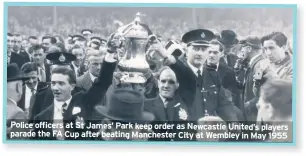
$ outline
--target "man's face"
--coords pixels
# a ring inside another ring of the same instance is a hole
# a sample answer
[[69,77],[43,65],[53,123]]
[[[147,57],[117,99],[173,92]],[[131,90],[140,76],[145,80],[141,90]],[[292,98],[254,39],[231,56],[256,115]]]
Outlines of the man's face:
[[7,36],[7,45],[8,49],[12,50],[13,49],[15,44],[15,40],[13,36]]
[[21,50],[22,37],[20,36],[15,36],[15,50],[17,51]]
[[42,41],[42,44],[45,49],[46,50],[47,50],[52,46],[51,41],[51,39],[49,38],[45,39]]
[[220,50],[220,49],[219,45],[212,45],[207,49],[208,55],[207,64],[210,65],[214,65],[218,64],[220,59],[223,55],[223,54]]
[[29,73],[27,73],[24,75],[31,78],[25,82],[27,86],[31,89],[35,89],[35,87],[38,81],[38,76],[37,78],[38,74],[37,71],[33,71]]
[[205,61],[207,57],[208,57],[206,53],[207,49],[207,47],[199,46],[189,46],[187,49],[187,54],[186,52],[187,58],[187,59],[193,66],[198,67],[199,67],[204,64]]
[[160,96],[161,96],[167,99],[172,98],[174,97],[176,89],[177,90],[179,86],[179,85],[177,81],[175,73],[170,69],[165,69],[161,74],[158,83],[159,92]]
[[252,49],[250,46],[242,46],[239,52],[238,53],[238,58],[243,59],[250,59],[251,56],[250,56]]
[[29,41],[30,46],[32,46],[36,44],[38,44],[38,40],[36,39],[30,38]]
[[21,50],[27,50],[29,48],[28,43],[28,41],[27,40],[23,40],[21,43]]
[[89,71],[93,76],[97,77],[99,76],[100,68],[101,70],[101,65],[103,61],[102,57],[91,56],[88,58],[89,64]]
[[85,48],[86,47],[86,43],[87,42],[83,41],[76,40],[75,43],[75,45],[79,45],[80,47]]
[[274,113],[272,105],[269,103],[267,103],[263,100],[262,95],[259,99],[258,103],[256,105],[258,109],[258,114],[260,114],[260,117],[261,115],[263,121],[271,121],[273,117],[273,111]]
[[264,49],[264,53],[269,59],[272,63],[278,62],[279,61],[286,57],[285,50],[285,46],[281,47],[278,46],[274,40],[267,40],[265,41],[264,41],[263,45]]
[[34,52],[30,55],[32,55],[33,62],[37,64],[43,64],[45,59],[45,54],[43,49],[39,49],[35,51],[32,51]]
[[68,100],[71,96],[71,93],[74,88],[74,85],[70,84],[68,80],[70,80],[69,79],[68,75],[58,74],[52,74],[51,81],[51,89],[53,93],[54,97],[57,101],[64,101]]
[[75,65],[79,66],[83,62],[85,55],[83,49],[79,48],[77,49],[73,49],[72,51],[72,55],[73,53],[76,57],[76,60],[74,61]]

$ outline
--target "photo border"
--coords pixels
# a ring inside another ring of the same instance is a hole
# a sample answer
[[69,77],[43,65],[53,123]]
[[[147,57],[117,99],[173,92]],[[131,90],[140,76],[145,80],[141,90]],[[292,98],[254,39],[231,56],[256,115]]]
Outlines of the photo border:
[[[297,10],[297,4],[230,4],[222,3],[224,4],[212,3],[109,3],[103,2],[99,3],[95,2],[89,3],[91,2],[4,2],[4,17],[3,38],[4,42],[3,49],[3,90],[3,138],[2,142],[5,144],[145,144],[150,145],[154,144],[159,145],[192,145],[225,146],[231,145],[248,146],[296,146],[296,89],[297,91],[296,85],[297,79],[296,75],[297,71]],[[62,141],[58,140],[22,140],[24,141],[16,140],[7,140],[6,133],[6,120],[7,112],[6,108],[7,104],[7,94],[5,90],[7,87],[7,43],[8,11],[9,6],[52,6],[89,7],[167,7],[184,8],[188,7],[197,8],[291,8],[293,12],[293,41],[292,45],[293,55],[293,60],[292,101],[292,117],[293,125],[292,129],[293,133],[293,138],[292,143],[256,142],[212,142],[190,141],[178,141],[174,142],[164,141],[81,141],[77,140],[73,141],[66,140]]]

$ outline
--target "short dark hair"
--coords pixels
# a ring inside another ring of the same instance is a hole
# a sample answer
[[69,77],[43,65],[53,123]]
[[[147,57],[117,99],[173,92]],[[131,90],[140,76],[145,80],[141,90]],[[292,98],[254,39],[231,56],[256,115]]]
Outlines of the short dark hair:
[[[31,47],[32,49],[31,48],[32,52],[36,51],[40,49],[44,49],[44,47],[40,44],[36,44]],[[30,51],[30,53],[31,53],[31,52]]]
[[38,69],[37,65],[35,63],[31,62],[29,62],[25,63],[21,68],[21,71],[24,73],[29,73],[35,71],[39,70]]
[[52,74],[60,74],[67,75],[68,77],[68,82],[71,84],[76,84],[76,76],[74,71],[68,68],[63,66],[58,66],[60,67],[57,67],[52,70]]
[[214,40],[210,41],[210,44],[213,45],[219,45],[219,51],[222,52],[223,52],[224,48],[224,45],[218,41],[217,40]]
[[7,36],[13,37],[14,35],[11,33],[7,33]]
[[30,36],[29,35],[28,40],[33,39],[35,40],[39,39],[35,36]]
[[51,43],[52,44],[56,44],[57,42],[56,38],[52,36],[44,36],[43,38],[42,36],[42,41],[45,39],[50,39]]
[[[155,77],[158,81],[160,79],[160,75],[166,70],[170,70],[174,71],[168,66],[164,66],[160,69],[159,70],[158,72],[155,76]],[[178,84],[178,79],[177,82]],[[175,75],[176,77],[176,74]],[[177,77],[176,78],[177,80]]]
[[274,40],[279,47],[281,47],[287,45],[287,37],[281,32],[273,32],[269,34],[263,37],[262,37],[261,41],[262,45],[266,40]]
[[272,107],[283,115],[283,117],[288,117],[292,115],[292,85],[291,81],[284,80],[278,79],[272,79],[274,80],[270,80],[264,83],[260,90],[261,94],[260,95],[264,101],[264,102],[269,103],[273,106]]

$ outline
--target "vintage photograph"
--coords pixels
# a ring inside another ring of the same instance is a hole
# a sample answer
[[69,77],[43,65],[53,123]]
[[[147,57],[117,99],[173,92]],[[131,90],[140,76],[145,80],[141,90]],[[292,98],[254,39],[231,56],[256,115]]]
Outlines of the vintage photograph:
[[274,8],[270,7],[254,8],[233,8],[183,7],[106,7],[100,6],[7,6],[6,34],[5,56],[7,63],[7,103],[3,106],[6,113],[6,140],[24,140],[28,141],[49,140],[66,140],[107,141],[111,140],[166,141],[237,142],[292,142],[293,132],[292,126],[293,104],[292,85],[295,78],[293,66],[293,59],[297,52],[293,50],[294,34],[294,8],[290,7]]

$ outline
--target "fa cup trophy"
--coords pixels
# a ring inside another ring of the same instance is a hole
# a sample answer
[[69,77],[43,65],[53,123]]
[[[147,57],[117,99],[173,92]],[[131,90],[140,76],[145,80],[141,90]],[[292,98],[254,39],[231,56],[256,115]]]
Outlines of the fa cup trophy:
[[122,74],[120,81],[123,84],[142,84],[146,82],[145,74],[149,72],[150,68],[148,63],[146,60],[146,49],[149,41],[151,37],[152,33],[148,26],[140,22],[140,13],[137,13],[135,20],[128,24],[119,28],[117,33],[122,39],[122,45],[124,52],[118,64],[118,68]]

